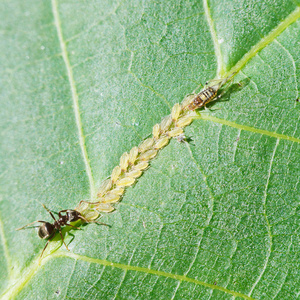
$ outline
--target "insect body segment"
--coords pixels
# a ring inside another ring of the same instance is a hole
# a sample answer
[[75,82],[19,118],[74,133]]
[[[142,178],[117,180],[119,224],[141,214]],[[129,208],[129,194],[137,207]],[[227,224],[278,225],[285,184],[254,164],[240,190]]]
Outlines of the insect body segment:
[[[207,87],[202,91],[193,97],[190,103],[188,104],[187,109],[190,110],[194,110],[200,108],[204,106],[204,107],[210,102],[219,98],[222,94],[221,94],[217,97],[218,92],[220,88],[232,79],[235,74],[235,72],[223,79],[217,80],[213,80],[210,82],[218,82],[215,84]],[[207,82],[206,85],[208,84]]]
[[[61,231],[61,227],[64,226],[70,226],[77,229],[81,229],[70,224],[68,223],[70,222],[74,222],[80,220],[87,223],[92,222],[98,223],[93,221],[89,221],[84,217],[83,217],[79,211],[70,209],[65,210],[61,210],[58,214],[58,220],[56,220],[54,216],[50,210],[48,210],[43,204],[43,206],[49,213],[53,219],[54,220],[53,225],[49,222],[38,220],[28,224],[20,228],[19,228],[15,230],[20,230],[31,225],[35,223],[43,223],[39,226],[38,235],[41,239],[48,239],[48,240],[41,254],[40,258],[41,258],[48,244],[54,237],[57,230],[60,234],[62,240],[67,250],[69,250],[65,242]],[[108,224],[99,223],[99,224],[106,225]],[[61,213],[66,213],[64,214]]]
[[216,90],[212,87],[208,87],[208,88],[204,90],[198,94],[196,96],[193,100],[192,103],[189,104],[188,107],[189,110],[195,110],[195,109],[203,107],[215,98],[217,94],[217,90]]

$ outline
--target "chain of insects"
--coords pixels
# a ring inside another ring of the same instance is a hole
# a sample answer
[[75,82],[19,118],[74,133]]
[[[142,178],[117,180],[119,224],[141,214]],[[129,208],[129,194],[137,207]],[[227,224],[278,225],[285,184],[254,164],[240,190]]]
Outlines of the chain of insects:
[[165,147],[169,142],[171,138],[176,138],[181,142],[185,142],[185,138],[183,129],[190,124],[197,115],[194,110],[204,107],[210,102],[219,98],[222,94],[218,94],[219,89],[234,77],[234,73],[223,79],[210,81],[216,84],[207,85],[200,93],[188,96],[183,100],[182,104],[176,103],[171,110],[171,114],[167,116],[159,123],[155,125],[152,130],[152,136],[143,141],[138,147],[133,147],[128,153],[126,152],[121,156],[119,165],[114,168],[109,178],[103,182],[97,194],[97,201],[93,202],[81,201],[78,206],[74,209],[61,210],[58,214],[58,220],[56,220],[52,212],[43,205],[53,219],[53,225],[49,222],[38,220],[17,229],[20,230],[37,222],[41,223],[38,233],[40,238],[48,240],[41,254],[40,260],[49,243],[54,237],[56,232],[59,232],[66,249],[69,250],[64,240],[61,230],[61,226],[70,226],[77,229],[81,229],[70,224],[70,222],[75,222],[79,220],[86,223],[92,222],[108,226],[107,224],[101,223],[94,221],[104,212],[111,212],[115,209],[113,205],[121,200],[126,188],[133,185],[137,180],[149,166],[150,161],[156,157],[159,151]]
[[133,185],[137,180],[149,166],[149,162],[157,156],[158,152],[168,144],[171,138],[176,138],[180,141],[185,141],[183,128],[189,125],[197,115],[194,110],[204,107],[210,102],[216,100],[223,95],[217,92],[228,82],[233,78],[236,73],[232,73],[228,77],[208,82],[203,90],[199,93],[186,97],[181,104],[176,103],[171,110],[171,114],[167,116],[158,124],[154,125],[151,137],[145,140],[137,147],[133,147],[128,153],[126,152],[121,156],[119,165],[114,168],[110,177],[103,182],[97,194],[97,202],[81,201],[76,208],[87,220],[95,220],[103,212],[110,212],[115,209],[113,205],[121,200],[126,188]]

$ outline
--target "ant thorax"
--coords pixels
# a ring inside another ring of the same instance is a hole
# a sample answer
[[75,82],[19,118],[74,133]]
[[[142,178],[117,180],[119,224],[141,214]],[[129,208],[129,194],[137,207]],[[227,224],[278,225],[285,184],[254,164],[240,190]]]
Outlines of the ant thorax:
[[67,210],[66,213],[66,215],[68,222],[74,222],[80,219],[81,219],[81,215],[78,211],[74,210]]

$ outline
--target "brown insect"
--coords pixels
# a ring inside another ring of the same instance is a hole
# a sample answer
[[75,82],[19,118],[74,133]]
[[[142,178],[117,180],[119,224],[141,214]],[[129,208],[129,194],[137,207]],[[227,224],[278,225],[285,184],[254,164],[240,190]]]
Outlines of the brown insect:
[[[217,82],[217,83],[211,86],[209,86],[205,89],[196,95],[195,96],[190,104],[187,106],[188,110],[194,110],[202,107],[206,107],[207,104],[212,101],[216,100],[222,96],[222,94],[221,93],[218,97],[217,94],[218,92],[221,87],[232,79],[236,72],[233,73],[224,79],[214,80],[210,82],[218,81]],[[206,86],[208,83],[207,81]]]
[[[52,224],[48,222],[40,220],[35,221],[15,230],[20,230],[33,224],[38,222],[43,224],[39,225],[38,236],[42,239],[48,239],[48,240],[41,254],[40,258],[42,257],[45,250],[49,243],[54,237],[57,230],[60,234],[62,240],[67,250],[69,251],[69,250],[65,242],[61,231],[61,227],[64,226],[69,226],[78,229],[82,229],[80,228],[69,224],[69,222],[74,222],[80,220],[85,221],[83,222],[89,223],[91,222],[99,224],[108,226],[107,224],[101,223],[94,221],[89,221],[81,215],[78,211],[70,209],[58,211],[58,220],[56,220],[54,216],[50,210],[45,207],[46,206],[42,204],[45,209],[49,212],[54,221],[54,223]],[[65,212],[65,215],[61,214]]]

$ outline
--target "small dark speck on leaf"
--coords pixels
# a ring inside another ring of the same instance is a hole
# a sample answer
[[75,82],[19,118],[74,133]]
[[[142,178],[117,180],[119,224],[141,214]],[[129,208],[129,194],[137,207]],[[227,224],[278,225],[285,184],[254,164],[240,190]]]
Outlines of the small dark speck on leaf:
[[58,290],[55,292],[58,296],[60,293],[60,291]]
[[299,97],[298,99],[297,97],[296,102],[300,102]]

